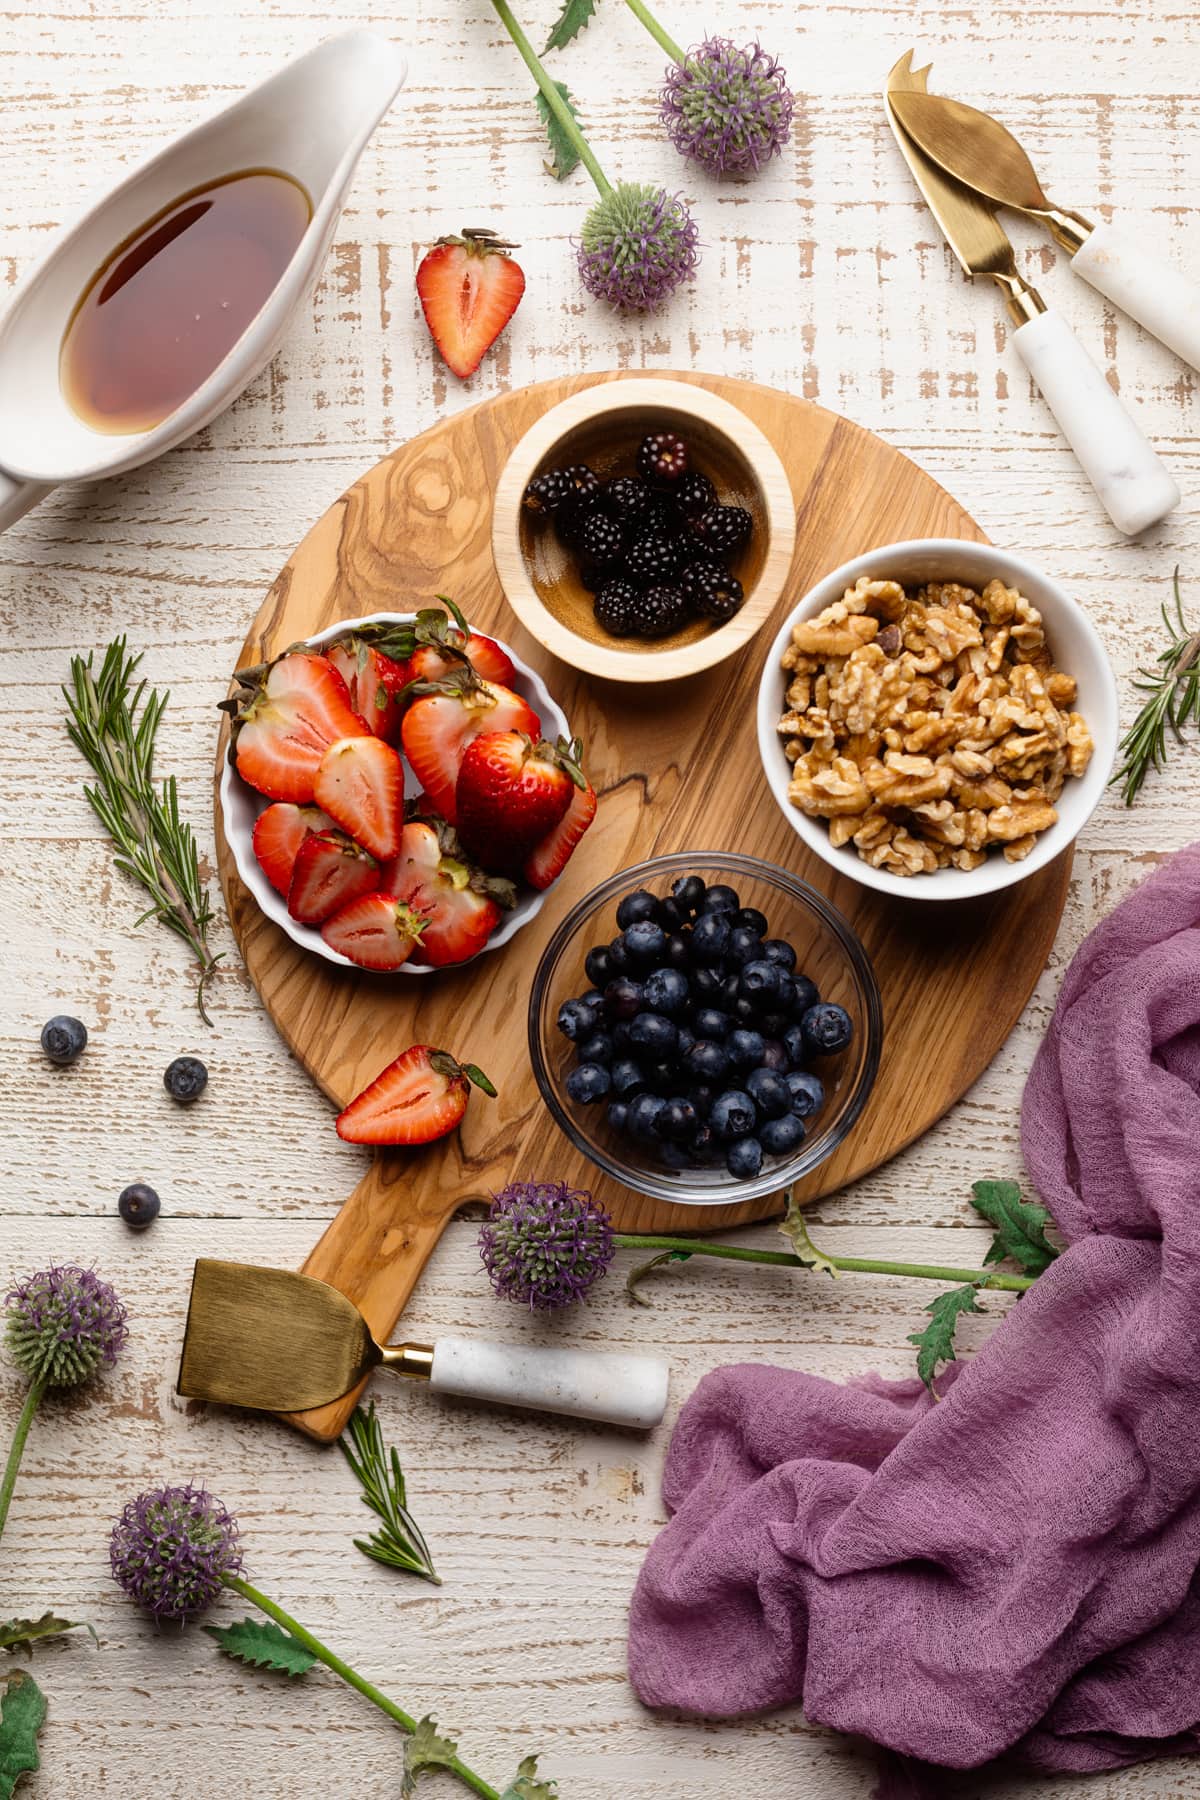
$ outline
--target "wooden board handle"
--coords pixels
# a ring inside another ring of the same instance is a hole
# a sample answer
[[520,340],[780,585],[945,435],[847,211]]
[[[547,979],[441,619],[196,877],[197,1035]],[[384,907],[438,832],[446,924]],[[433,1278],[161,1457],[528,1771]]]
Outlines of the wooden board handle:
[[[442,1195],[436,1195],[436,1212],[418,1211],[414,1206],[411,1160],[380,1152],[306,1260],[301,1272],[333,1284],[359,1307],[376,1339],[386,1343],[455,1207]],[[341,1435],[365,1387],[365,1381],[340,1399],[317,1409],[279,1415],[317,1441],[331,1442]]]

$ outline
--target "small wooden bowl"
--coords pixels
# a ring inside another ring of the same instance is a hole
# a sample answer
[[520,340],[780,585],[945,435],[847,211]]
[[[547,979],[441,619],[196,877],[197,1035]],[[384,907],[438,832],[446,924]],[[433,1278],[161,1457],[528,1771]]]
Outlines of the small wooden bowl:
[[[501,472],[494,495],[492,541],[496,571],[510,606],[531,635],[570,666],[602,677],[631,682],[657,682],[683,677],[711,667],[742,648],[770,615],[782,592],[790,568],[795,540],[795,504],[782,460],[758,427],[739,409],[706,390],[681,380],[632,378],[608,382],[577,392],[547,412],[518,442]],[[734,618],[719,626],[698,619],[669,637],[656,640],[617,639],[604,632],[594,618],[592,594],[582,585],[574,556],[559,543],[551,523],[527,512],[520,502],[530,479],[549,468],[586,464],[602,479],[633,473],[637,448],[644,435],[659,429],[675,431],[687,441],[695,467],[713,480],[721,504],[745,507],[755,521],[751,538],[732,565],[746,596]]]

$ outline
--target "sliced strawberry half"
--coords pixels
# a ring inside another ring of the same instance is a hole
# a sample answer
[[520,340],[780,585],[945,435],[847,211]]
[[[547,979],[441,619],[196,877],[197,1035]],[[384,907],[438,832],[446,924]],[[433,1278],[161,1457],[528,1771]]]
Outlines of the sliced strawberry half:
[[327,655],[346,682],[352,707],[371,733],[392,744],[399,742],[402,716],[401,694],[418,672],[407,663],[395,660],[361,636],[353,635],[330,646]]
[[428,1045],[415,1045],[406,1050],[345,1108],[335,1124],[341,1138],[361,1144],[422,1145],[447,1135],[459,1125],[465,1113],[472,1084],[493,1098],[497,1090],[475,1064],[460,1065],[452,1055]]
[[351,707],[347,685],[327,657],[302,651],[289,652],[270,665],[237,674],[238,693],[221,705],[233,716],[234,750],[238,773],[253,787],[274,799],[304,804],[313,801],[315,776],[326,748],[336,740],[362,732],[362,725]]
[[320,924],[350,902],[379,888],[381,865],[342,832],[331,830],[308,837],[297,854],[288,894],[288,913],[302,924]]
[[409,957],[420,939],[423,919],[404,902],[375,891],[349,903],[322,924],[321,934],[327,944],[361,967],[386,972],[398,969]]
[[456,785],[457,826],[462,842],[487,868],[517,871],[536,844],[554,829],[568,809],[575,784],[583,785],[583,775],[578,765],[579,745],[560,740],[557,745],[535,740],[518,730],[481,733],[465,749]]
[[558,825],[535,846],[525,861],[522,872],[526,881],[540,891],[548,888],[564,869],[580,840],[593,821],[597,808],[597,797],[589,782],[581,789],[575,789],[570,805]]
[[252,843],[257,860],[273,886],[285,896],[288,891],[297,854],[305,839],[314,833],[332,828],[333,822],[319,807],[298,805],[288,802],[276,802],[266,808],[256,820],[252,835]]
[[406,900],[425,920],[421,941],[421,955],[431,964],[439,967],[462,962],[478,953],[517,898],[512,883],[486,875],[464,855],[453,831],[440,820],[413,819],[404,827],[399,856],[384,869],[380,890]]
[[349,736],[329,746],[321,761],[313,788],[319,804],[352,838],[373,856],[386,862],[398,853],[403,820],[404,771],[398,752],[377,737]]
[[404,716],[402,735],[404,754],[439,814],[452,825],[456,822],[455,792],[461,761],[468,745],[482,733],[516,730],[537,739],[540,735],[540,720],[530,705],[505,685],[479,681],[471,671],[463,669],[429,685],[433,691],[422,694],[422,683]]
[[479,230],[441,239],[423,258],[416,273],[416,287],[429,330],[448,367],[462,379],[474,373],[484,354],[510,320],[524,293],[525,277],[519,265],[506,252],[515,246],[505,244],[491,231]]

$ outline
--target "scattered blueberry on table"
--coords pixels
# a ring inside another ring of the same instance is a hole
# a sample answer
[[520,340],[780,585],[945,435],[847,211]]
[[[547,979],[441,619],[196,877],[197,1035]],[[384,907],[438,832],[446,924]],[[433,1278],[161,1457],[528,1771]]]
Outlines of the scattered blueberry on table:
[[191,1104],[203,1093],[208,1081],[208,1072],[204,1063],[195,1057],[181,1056],[171,1062],[164,1073],[164,1086],[172,1098],[179,1104]]
[[793,1155],[825,1101],[825,1086],[808,1063],[844,1052],[853,1041],[854,1025],[845,1008],[821,999],[817,986],[798,966],[794,946],[771,935],[768,918],[756,908],[743,907],[735,889],[691,875],[678,878],[666,897],[639,888],[623,896],[616,909],[617,937],[589,949],[583,966],[591,988],[559,1006],[557,1028],[574,1045],[576,1061],[564,1081],[568,1097],[582,1106],[606,1102],[608,1126],[673,1169],[721,1162],[737,1180],[757,1177],[767,1158]]
[[154,1189],[142,1182],[134,1182],[124,1188],[118,1198],[118,1210],[122,1219],[133,1230],[142,1230],[151,1225],[160,1212],[161,1206],[160,1197]]
[[88,1041],[88,1033],[85,1025],[79,1019],[66,1015],[55,1015],[43,1026],[40,1036],[42,1050],[50,1061],[59,1066],[68,1066],[76,1061],[82,1053]]

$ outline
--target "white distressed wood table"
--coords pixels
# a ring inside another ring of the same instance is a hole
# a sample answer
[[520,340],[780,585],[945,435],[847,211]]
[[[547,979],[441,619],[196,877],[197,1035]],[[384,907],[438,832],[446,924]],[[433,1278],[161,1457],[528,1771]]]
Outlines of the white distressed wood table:
[[[379,1402],[446,1584],[438,1591],[362,1560],[349,1542],[367,1519],[340,1458],[269,1422],[183,1405],[172,1390],[192,1259],[199,1253],[297,1266],[361,1166],[265,1017],[234,956],[213,990],[214,1029],[199,1025],[175,940],[134,922],[140,908],[86,807],[57,692],[70,658],[125,630],[171,698],[161,749],[208,851],[215,706],[260,595],[305,529],[363,467],[446,413],[521,382],[604,366],[718,369],[804,393],[880,432],[949,486],[990,532],[1063,579],[1101,625],[1131,717],[1130,675],[1159,645],[1158,609],[1176,562],[1200,612],[1200,397],[1195,376],[1075,279],[1049,241],[1014,222],[1022,266],[1072,322],[1153,435],[1185,496],[1176,514],[1139,543],[1119,542],[1017,362],[994,291],[965,285],[895,153],[878,96],[887,67],[915,40],[941,88],[998,110],[1022,129],[1056,195],[1133,227],[1178,261],[1200,270],[1199,16],[1186,6],[1033,0],[1019,10],[886,0],[840,7],[662,1],[663,20],[685,43],[707,28],[754,32],[781,55],[800,94],[792,148],[754,183],[715,186],[686,173],[655,129],[660,53],[616,0],[559,62],[608,170],[692,193],[706,245],[698,281],[658,319],[623,321],[584,301],[568,247],[590,200],[583,173],[559,188],[544,175],[527,79],[485,0],[402,0],[394,9],[314,0],[17,0],[0,34],[0,284],[14,282],[82,197],[163,140],[330,31],[364,21],[406,43],[411,82],[368,150],[321,288],[273,367],[215,427],[156,465],[104,486],[60,493],[0,540],[1,1273],[14,1276],[57,1258],[94,1262],[130,1301],[134,1336],[118,1370],[90,1396],[45,1408],[30,1442],[0,1561],[0,1614],[50,1605],[95,1622],[101,1639],[48,1646],[35,1665],[50,1701],[42,1771],[21,1790],[41,1799],[290,1796],[378,1800],[397,1792],[398,1740],[384,1719],[321,1671],[292,1687],[224,1661],[200,1632],[156,1635],[107,1579],[106,1528],[125,1499],[151,1482],[204,1478],[242,1518],[252,1577],[417,1714],[432,1709],[494,1781],[536,1749],[566,1800],[857,1800],[872,1788],[872,1757],[788,1711],[734,1726],[647,1716],[624,1679],[625,1608],[642,1555],[664,1518],[657,1488],[666,1430],[647,1443],[550,1419],[439,1402],[380,1384]],[[408,1312],[413,1332],[461,1329],[533,1341],[630,1342],[671,1356],[675,1407],[707,1369],[754,1357],[835,1377],[911,1368],[907,1338],[934,1289],[871,1277],[830,1282],[696,1263],[658,1281],[653,1310],[629,1309],[615,1278],[581,1314],[539,1324],[493,1301],[480,1270],[472,1222],[449,1230]],[[1112,794],[1083,836],[1056,950],[1019,1027],[983,1079],[935,1131],[895,1163],[816,1209],[813,1230],[836,1252],[976,1263],[987,1241],[965,1206],[971,1178],[1018,1171],[1017,1102],[1066,962],[1088,928],[1196,828],[1200,757],[1179,753],[1131,813]],[[420,321],[411,278],[422,248],[442,232],[482,221],[520,241],[529,290],[511,329],[468,385],[447,376]],[[1084,1782],[964,1778],[959,1794],[1120,1800],[1194,1793],[1195,1770],[1173,1762]],[[78,1067],[50,1071],[36,1045],[42,1020],[61,1009],[83,1016],[93,1039]],[[185,1050],[210,1064],[210,1091],[186,1114],[163,1093],[162,1068]],[[116,1193],[135,1178],[161,1191],[165,1215],[140,1238],[117,1219]],[[7,1367],[0,1376],[5,1436],[21,1392]],[[535,38],[549,25],[553,0],[526,1]],[[997,1297],[966,1337],[976,1344],[1005,1309]]]

